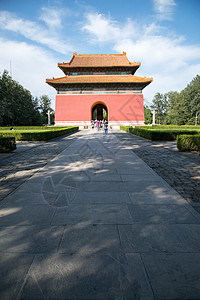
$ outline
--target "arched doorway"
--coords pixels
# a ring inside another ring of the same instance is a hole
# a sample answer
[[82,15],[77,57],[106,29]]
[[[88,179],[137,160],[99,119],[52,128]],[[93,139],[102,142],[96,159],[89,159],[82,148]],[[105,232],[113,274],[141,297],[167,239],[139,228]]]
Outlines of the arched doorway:
[[92,114],[92,120],[103,120],[103,119],[108,121],[108,110],[106,106],[102,103],[98,103],[92,107],[92,111],[91,116]]

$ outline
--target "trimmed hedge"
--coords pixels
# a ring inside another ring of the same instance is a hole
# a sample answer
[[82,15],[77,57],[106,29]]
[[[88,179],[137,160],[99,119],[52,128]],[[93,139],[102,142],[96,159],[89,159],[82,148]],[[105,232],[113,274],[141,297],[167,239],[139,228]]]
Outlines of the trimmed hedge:
[[147,129],[182,129],[180,130],[184,129],[187,129],[196,130],[200,131],[200,127],[198,124],[197,126],[193,125],[152,125],[148,126],[138,126],[136,127]]
[[0,127],[0,131],[8,131],[15,130],[13,131],[18,130],[16,131],[23,130],[54,130],[64,128],[69,128],[65,126],[66,127],[56,126],[3,126],[5,127]]
[[137,127],[133,128],[129,126],[121,126],[120,129],[133,134],[152,140],[176,140],[177,135],[186,134],[194,135],[199,133],[199,131],[198,130],[184,129],[149,129],[149,127]]
[[132,133],[132,131],[133,127],[131,126],[120,126],[120,130],[130,133]]
[[181,135],[177,137],[177,148],[181,151],[200,151],[200,135],[198,134],[196,135]]
[[0,136],[0,152],[6,153],[4,152],[10,152],[16,149],[15,137],[4,137]]
[[50,129],[46,130],[10,130],[9,132],[7,131],[0,131],[0,135],[2,136],[15,137],[16,140],[19,141],[46,141],[60,136],[65,134],[73,132],[78,130],[78,127],[72,127],[58,128],[58,127],[51,129],[49,126],[48,128]]

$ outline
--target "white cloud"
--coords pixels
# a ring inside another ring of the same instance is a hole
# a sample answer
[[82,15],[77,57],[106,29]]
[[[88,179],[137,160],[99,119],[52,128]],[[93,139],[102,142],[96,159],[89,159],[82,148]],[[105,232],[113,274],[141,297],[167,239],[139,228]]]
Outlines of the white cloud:
[[107,18],[103,15],[101,14],[91,13],[85,16],[87,21],[83,27],[83,31],[84,31],[88,32],[91,36],[93,41],[104,42],[112,42],[117,40],[121,38],[121,37],[125,38],[129,38],[133,37],[138,34],[137,26],[135,22],[134,22],[130,19],[128,19],[125,25],[121,28],[119,23],[115,21],[114,22],[111,18]]
[[91,14],[87,16],[87,21],[83,29],[88,32],[91,38],[91,43],[109,44],[115,52],[123,53],[121,52],[125,50],[130,61],[143,63],[135,75],[141,76],[153,77],[154,81],[148,87],[144,89],[144,95],[148,100],[150,102],[156,92],[167,92],[171,90],[175,90],[179,91],[185,87],[199,72],[200,45],[187,45],[184,37],[178,37],[173,34],[167,33],[165,28],[153,23],[148,25],[138,24],[128,19],[124,24],[120,24],[104,16],[100,15]]
[[89,14],[87,17],[87,22],[82,28],[90,34],[91,39],[91,43],[111,43],[113,50],[119,52],[126,51],[129,58],[135,61],[142,61],[143,64],[150,69],[157,69],[162,73],[170,71],[176,71],[181,68],[186,66],[195,60],[200,58],[200,45],[184,45],[185,40],[184,37],[177,37],[174,35],[171,36],[162,34],[162,31],[165,31],[163,27],[159,26],[154,23],[145,26],[136,24],[136,23],[129,19],[124,24],[120,24],[104,16],[97,14]]
[[156,13],[158,18],[162,20],[170,20],[174,17],[173,16],[174,9],[176,5],[175,0],[153,0],[154,2],[154,9]]
[[117,23],[113,22],[110,18],[106,19],[103,15],[99,14],[89,14],[86,16],[87,22],[83,27],[83,31],[84,30],[88,32],[92,35],[94,39],[100,42],[106,42],[113,39],[117,39],[118,33],[119,33],[119,29],[117,25]]
[[56,8],[43,7],[41,8],[42,14],[41,12],[40,20],[44,21],[47,26],[52,30],[55,30],[61,28],[62,26],[61,22],[62,18],[66,12],[66,10],[64,14],[64,10],[63,10]]
[[143,93],[146,104],[150,106],[152,100],[154,96],[157,92],[166,93],[172,91],[177,91],[179,92],[186,87],[197,74],[199,74],[200,67],[200,63],[198,64],[192,65],[182,69],[180,73],[175,73],[171,72],[162,74],[158,73],[154,73],[153,76],[153,83],[151,83],[148,87],[143,90]]
[[130,59],[141,60],[143,65],[150,69],[155,69],[162,74],[168,72],[172,72],[177,71],[181,68],[185,67],[196,59],[200,59],[200,46],[190,45],[192,46],[185,45],[181,43],[181,39],[173,38],[162,36],[157,35],[153,36],[143,35],[142,38],[135,40],[124,40],[116,41],[113,49],[119,52],[126,51]]
[[21,19],[14,16],[13,14],[6,11],[1,11],[0,14],[0,27],[3,29],[11,31],[18,33],[22,35],[26,38],[36,42],[44,45],[55,51],[65,54],[73,51],[73,49],[71,45],[62,41],[55,35],[45,28],[44,28],[35,22],[30,21]]
[[4,69],[10,70],[10,60],[11,63],[13,79],[19,82],[23,86],[30,91],[33,96],[40,96],[46,93],[52,99],[53,107],[54,105],[56,91],[45,82],[47,78],[52,78],[52,76],[59,77],[63,76],[63,74],[57,67],[57,59],[48,52],[39,47],[35,46],[22,42],[9,41],[4,39],[0,39],[0,72],[2,73]]

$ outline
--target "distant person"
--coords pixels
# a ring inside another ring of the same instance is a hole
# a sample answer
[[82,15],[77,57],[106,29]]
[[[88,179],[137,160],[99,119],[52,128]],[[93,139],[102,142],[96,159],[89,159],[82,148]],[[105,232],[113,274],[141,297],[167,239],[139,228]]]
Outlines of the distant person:
[[108,132],[108,124],[106,120],[104,125],[105,133],[106,135]]
[[100,123],[98,119],[96,123],[97,129],[98,132],[100,128]]

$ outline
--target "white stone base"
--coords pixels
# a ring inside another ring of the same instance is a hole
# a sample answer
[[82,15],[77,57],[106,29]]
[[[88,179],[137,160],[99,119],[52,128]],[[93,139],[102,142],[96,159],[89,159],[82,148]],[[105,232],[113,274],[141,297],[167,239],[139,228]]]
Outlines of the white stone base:
[[[144,126],[144,121],[110,121],[108,122],[109,128],[110,129],[119,130],[120,128],[120,126],[133,126],[131,127],[140,126]],[[57,121],[59,122],[55,122],[55,126],[79,126],[80,131],[81,130],[86,129],[91,129],[91,122],[89,121]]]
[[119,130],[120,128],[120,126],[130,126],[134,127],[137,126],[142,126],[144,125],[144,121],[137,121],[139,122],[135,121],[111,121],[109,122],[108,123],[109,127],[112,127],[112,129]]
[[55,121],[55,126],[65,126],[63,127],[67,126],[65,127],[70,126],[79,126],[79,128],[80,130],[85,129],[89,129],[91,126],[91,122],[89,121],[57,121],[56,123]]

